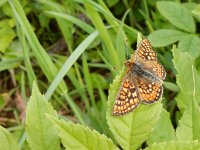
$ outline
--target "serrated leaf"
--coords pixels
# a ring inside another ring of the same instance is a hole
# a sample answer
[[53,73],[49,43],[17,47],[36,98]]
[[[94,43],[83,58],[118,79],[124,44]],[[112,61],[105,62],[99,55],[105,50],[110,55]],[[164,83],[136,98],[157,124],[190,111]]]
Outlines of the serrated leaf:
[[162,109],[162,105],[160,100],[156,103],[151,105],[140,104],[140,106],[133,112],[121,117],[116,117],[112,116],[112,110],[114,103],[119,87],[121,83],[121,80],[123,76],[124,75],[120,74],[115,79],[110,87],[107,105],[107,112],[106,116],[108,124],[115,138],[120,145],[123,149],[135,149],[139,147],[147,138],[147,137],[153,129],[158,119]]
[[176,131],[176,135],[177,139],[182,140],[200,140],[200,109],[193,101],[192,106],[189,106],[185,111],[180,121]]
[[161,112],[160,118],[156,124],[155,128],[151,134],[149,136],[147,141],[148,145],[150,145],[156,142],[166,142],[170,141],[175,140],[175,131],[173,127],[172,123],[170,119],[170,114],[164,109],[162,109],[162,114]]
[[178,28],[188,32],[194,33],[195,31],[195,24],[192,16],[188,9],[187,9],[182,5],[176,2],[167,1],[157,2],[157,7],[161,14],[170,22],[175,26]]
[[199,37],[198,37],[195,35],[189,35],[185,36],[181,38],[179,43],[178,45],[178,49],[179,49],[184,52],[188,52],[193,59],[197,58],[200,54],[200,41]]
[[[196,70],[194,67],[195,72],[192,71],[192,66],[194,66],[194,62],[190,55],[188,53],[184,52],[180,52],[180,50],[175,48],[173,48],[173,54],[174,60],[173,58],[173,63],[176,69],[177,73],[176,77],[178,86],[180,87],[180,91],[177,97],[176,98],[177,104],[179,108],[181,111],[182,113],[187,107],[188,103],[192,102],[191,101],[191,98],[193,98],[193,90],[195,86],[197,91],[197,89],[200,89],[200,79],[196,72]],[[195,96],[198,104],[200,101],[199,96],[200,98],[200,93],[196,91],[196,95]],[[193,78],[193,73],[195,73],[195,83],[194,85]]]
[[92,130],[79,124],[74,124],[70,122],[67,122],[63,120],[60,120],[56,118],[49,115],[48,114],[48,118],[52,121],[54,125],[57,129],[59,131],[59,135],[63,144],[65,148],[70,149],[77,150],[81,149],[82,150],[86,149],[93,150],[97,150],[95,149],[102,150],[110,150],[117,149],[117,147],[113,144],[111,140],[106,137],[105,135],[101,135],[101,134],[94,130]]
[[49,120],[46,116],[45,114],[49,114],[57,118],[57,114],[54,110],[50,103],[47,102],[44,95],[41,95],[36,84],[34,83],[33,85],[32,96],[31,96],[27,106],[26,119],[26,123],[25,127],[27,136],[27,140],[29,145],[32,150],[44,150],[46,149],[51,150],[55,150],[60,149],[60,144],[56,129]]
[[16,140],[17,139],[14,139],[12,135],[4,128],[1,126],[0,127],[0,149],[3,150],[20,150],[19,146]]
[[167,46],[176,42],[181,39],[185,34],[186,36],[186,33],[176,30],[168,29],[160,29],[162,30],[157,30],[151,33],[148,37],[148,38],[150,42],[153,47],[162,47]]
[[173,51],[174,60],[173,61],[175,67],[177,71],[177,82],[181,90],[176,98],[177,104],[179,108],[183,113],[183,115],[181,119],[180,120],[176,133],[178,139],[189,140],[196,140],[196,139],[200,140],[200,131],[199,133],[200,128],[199,123],[200,125],[200,110],[199,105],[200,101],[199,96],[200,98],[200,94],[198,91],[200,88],[200,77],[197,73],[195,68],[194,65],[193,59],[186,53],[181,52],[177,49],[174,48]]
[[170,142],[156,143],[145,149],[146,150],[199,150],[200,148],[200,143],[197,141],[172,141]]
[[[182,140],[200,140],[200,109],[199,104],[196,103],[196,94],[194,93],[198,92],[196,90],[195,84],[193,90],[193,97],[191,97],[190,102],[187,107],[183,114],[183,115],[180,121],[179,122],[176,132],[176,135],[177,139]],[[196,72],[194,69],[193,74],[194,80],[196,77]],[[196,82],[195,79],[194,81]]]

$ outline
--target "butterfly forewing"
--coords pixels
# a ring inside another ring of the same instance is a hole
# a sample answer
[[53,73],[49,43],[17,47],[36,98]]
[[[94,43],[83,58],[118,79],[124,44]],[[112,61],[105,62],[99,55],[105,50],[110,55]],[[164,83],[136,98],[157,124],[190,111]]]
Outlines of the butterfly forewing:
[[154,52],[150,43],[147,39],[143,39],[141,43],[136,52],[136,57],[135,57],[137,62],[141,64],[141,66],[143,66],[146,71],[151,73],[160,79],[163,80],[165,79],[166,73],[162,65],[161,66],[157,60],[157,57],[155,52]]
[[155,76],[162,80],[164,80],[166,76],[166,73],[163,66],[156,61],[146,62],[145,61],[140,63],[143,65],[143,69],[147,70],[146,71],[151,73]]
[[153,50],[151,46],[151,45],[147,39],[143,39],[141,43],[136,51],[135,55],[137,56],[135,58],[137,62],[137,60],[146,61],[157,61],[157,57],[155,52]]
[[117,95],[113,109],[113,115],[116,116],[121,116],[126,114],[134,110],[139,104],[140,103],[137,92],[136,84],[135,84],[133,79],[132,79],[130,74],[128,74],[123,80],[119,92],[118,90],[118,95]]

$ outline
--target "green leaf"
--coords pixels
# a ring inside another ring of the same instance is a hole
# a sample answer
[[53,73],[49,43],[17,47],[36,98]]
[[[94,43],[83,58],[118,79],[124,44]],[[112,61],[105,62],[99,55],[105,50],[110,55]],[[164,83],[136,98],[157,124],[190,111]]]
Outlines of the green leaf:
[[[173,58],[174,56],[173,62],[177,72],[177,83],[180,88],[180,91],[177,97],[176,98],[177,104],[182,113],[187,107],[188,103],[192,102],[191,101],[191,98],[193,98],[193,90],[195,86],[197,91],[198,88],[200,89],[200,82],[199,75],[197,75],[196,70],[195,68],[195,72],[192,71],[192,66],[194,66],[194,64],[193,60],[189,54],[185,52],[180,52],[180,50],[175,48],[173,48]],[[196,92],[196,93],[195,97],[199,104],[200,100],[198,97],[200,97],[200,93],[198,92]],[[196,73],[195,74],[195,83],[194,85],[193,78],[193,73]]]
[[20,149],[16,140],[17,139],[14,139],[12,135],[4,128],[1,126],[0,127],[0,140],[1,138],[0,143],[0,149],[3,150],[20,150]]
[[86,55],[83,54],[82,58],[83,70],[84,77],[88,93],[90,97],[91,102],[93,107],[96,107],[95,99],[94,94],[94,89],[92,83],[91,77],[91,73],[90,73],[87,61]]
[[4,59],[0,61],[0,72],[5,70],[14,68],[18,67],[23,60],[23,57],[8,58],[3,57],[5,58]]
[[4,28],[0,29],[0,44],[1,42],[0,47],[0,52],[4,53],[8,47],[11,42],[14,38],[16,36],[14,32],[11,28],[5,27],[7,28]]
[[148,145],[150,145],[154,143],[154,142],[158,142],[158,143],[162,142],[166,142],[170,141],[175,140],[175,131],[173,127],[172,123],[170,119],[170,114],[164,109],[162,109],[162,114],[161,112],[160,118],[156,124],[155,128],[151,134],[149,136],[147,141]]
[[[120,54],[119,60],[122,65],[125,60],[125,57],[127,52],[126,51],[127,47],[125,45],[125,34],[123,30],[121,29],[123,28],[119,28],[118,32],[117,33],[116,39],[115,40],[116,50],[118,54]],[[120,69],[122,66],[121,64]]]
[[87,11],[87,15],[88,13],[90,20],[91,18],[91,21],[99,32],[100,37],[104,43],[106,48],[107,48],[107,51],[109,55],[107,56],[112,56],[112,59],[110,59],[111,62],[114,66],[119,67],[120,65],[119,61],[118,60],[118,55],[116,55],[116,52],[112,41],[109,34],[108,35],[108,31],[107,31],[102,19],[101,18],[101,17],[95,8],[86,1],[84,1],[84,5]]
[[183,6],[180,4],[176,2],[172,2],[168,1],[166,2],[162,1],[157,3],[157,7],[161,14],[170,22],[175,26],[178,28],[188,32],[194,33],[195,31],[195,24],[192,16],[188,9],[187,9]]
[[182,117],[180,121],[179,120],[179,124],[176,131],[176,136],[178,140],[192,140],[199,139],[200,136],[195,134],[199,134],[200,129],[199,128],[200,120],[199,122],[200,118],[200,112],[198,108],[194,105],[192,108],[191,106],[187,108]]
[[192,9],[192,13],[195,17],[196,18],[197,18],[200,23],[200,5],[196,5],[198,6],[193,10]]
[[197,141],[172,141],[170,142],[156,143],[145,149],[146,150],[196,150],[200,149],[200,143]]
[[58,73],[57,74],[54,78],[54,79],[48,89],[46,93],[46,98],[48,99],[52,96],[53,92],[57,89],[58,86],[61,81],[61,79],[63,79],[65,75],[75,62],[79,57],[95,39],[98,35],[98,33],[99,32],[95,31],[91,34],[83,41],[79,45],[73,52],[70,56],[65,62],[62,66]]
[[200,77],[197,73],[196,69],[194,67],[194,63],[192,58],[186,53],[181,52],[177,49],[174,48],[173,51],[174,60],[173,60],[175,68],[176,68],[177,72],[177,82],[180,88],[180,92],[176,98],[177,104],[179,108],[183,113],[183,115],[179,123],[178,127],[176,131],[177,138],[182,140],[196,140],[196,139],[200,140],[200,131],[199,133],[200,128],[199,123],[200,125],[200,110],[199,106],[200,102],[199,96],[200,98],[200,94],[198,91],[200,88]]
[[[191,66],[193,65],[191,57],[186,53],[180,52],[180,50],[174,47],[172,51],[173,51],[173,55],[174,59],[173,58],[173,63],[176,69],[177,73],[176,78],[177,76],[177,83],[180,88],[180,92],[181,91],[177,97],[176,98],[177,104],[179,108],[181,111],[182,112],[187,108],[187,104],[190,100],[192,96],[192,89],[193,85],[191,77],[192,77]],[[187,67],[187,72],[186,70]]]
[[[37,60],[38,63],[46,77],[47,77],[48,81],[52,81],[58,71],[47,52],[46,52],[39,42],[27,18],[23,9],[18,0],[10,0],[8,1],[11,7],[13,12],[15,15],[18,22],[24,33],[31,48],[34,56]],[[58,92],[63,94],[64,93],[68,90],[67,89],[66,85],[63,80],[62,80],[57,89]],[[69,102],[70,104],[74,102]],[[72,108],[73,110],[73,107]]]
[[26,123],[25,127],[27,136],[27,140],[30,147],[34,150],[44,150],[46,149],[51,150],[55,150],[60,149],[60,144],[59,139],[57,135],[56,129],[49,120],[46,116],[45,114],[49,114],[57,118],[57,114],[54,110],[50,103],[47,102],[44,95],[41,95],[36,84],[34,83],[33,85],[32,96],[31,96],[27,106],[26,119]]
[[[90,33],[94,32],[94,28],[89,25],[83,21],[82,21],[79,19],[78,19],[75,17],[65,14],[52,11],[46,11],[46,13],[52,15],[56,17],[59,17],[66,20],[71,22],[72,23],[73,23],[81,28],[88,33]],[[45,2],[49,3],[48,1]]]
[[109,139],[104,135],[99,134],[97,131],[89,129],[88,127],[85,127],[79,124],[74,124],[70,122],[67,122],[63,120],[60,120],[52,116],[48,115],[48,117],[52,122],[55,126],[59,132],[59,135],[61,139],[62,143],[66,149],[71,149],[75,150],[84,149],[96,150],[94,149],[103,150],[110,150],[117,149],[117,147],[113,144],[111,140]]
[[196,58],[200,55],[200,40],[197,36],[193,35],[188,35],[186,36],[185,36],[181,38],[179,43],[178,45],[178,49],[179,49],[184,52],[188,52],[192,57],[193,58],[195,59]]
[[[199,101],[197,105],[197,103],[196,99],[199,98],[196,94],[198,92],[197,89],[198,88],[199,88],[199,76],[197,76],[196,69],[195,71],[192,67],[193,79],[193,84],[194,82],[193,89],[193,95],[191,98],[187,108],[184,112],[182,117],[177,128],[176,133],[177,139],[182,140],[200,140],[200,112]],[[197,79],[198,81],[196,81]]]
[[115,5],[120,1],[118,0],[106,0],[106,4],[107,3],[109,7],[111,7]]
[[165,88],[171,90],[169,91],[179,92],[180,89],[176,83],[175,83],[164,81],[164,83],[163,84]]
[[112,116],[112,110],[117,93],[121,83],[121,80],[123,76],[123,74],[119,74],[115,79],[110,87],[107,105],[107,112],[106,116],[108,124],[115,138],[120,145],[123,149],[135,149],[139,147],[147,138],[147,137],[153,129],[158,119],[162,109],[162,105],[160,100],[156,103],[151,105],[140,104],[140,106],[133,112],[121,117],[116,117]]
[[0,6],[1,6],[8,1],[6,0],[1,0],[0,2]]
[[162,47],[167,46],[176,42],[181,39],[185,34],[186,36],[186,33],[176,30],[168,29],[159,29],[161,30],[157,30],[151,33],[148,37],[149,40],[153,47]]

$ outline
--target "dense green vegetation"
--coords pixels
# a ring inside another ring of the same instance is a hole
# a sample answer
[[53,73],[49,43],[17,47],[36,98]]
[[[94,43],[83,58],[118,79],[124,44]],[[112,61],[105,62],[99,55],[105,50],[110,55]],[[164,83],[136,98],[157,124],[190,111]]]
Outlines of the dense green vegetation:
[[[140,0],[136,1],[102,0],[66,0],[62,1],[54,0],[39,0],[35,1],[17,0],[1,0],[0,5],[0,123],[0,150],[10,150],[25,149],[40,150],[74,149],[146,149],[150,150],[163,149],[179,150],[200,149],[200,66],[200,41],[199,36],[200,6],[196,0],[179,1]],[[133,54],[137,44],[138,34],[148,38],[167,74],[164,84],[163,98],[156,103],[151,105],[141,104],[134,112],[122,117],[112,117],[112,109],[125,69],[123,65],[126,58],[127,47],[124,39],[128,39],[128,51]]]

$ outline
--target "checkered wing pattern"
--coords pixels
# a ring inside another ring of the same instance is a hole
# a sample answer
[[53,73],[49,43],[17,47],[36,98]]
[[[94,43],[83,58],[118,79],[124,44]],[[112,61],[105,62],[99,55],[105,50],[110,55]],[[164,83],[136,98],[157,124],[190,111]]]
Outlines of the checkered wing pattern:
[[146,61],[142,62],[141,63],[145,70],[149,70],[147,71],[153,74],[157,77],[162,80],[164,80],[166,76],[166,73],[164,67],[160,64],[158,64],[160,63],[156,61],[144,62]]
[[134,55],[132,55],[131,59],[125,62],[125,66],[127,67],[127,72],[125,73],[125,77],[123,78],[122,83],[117,95],[113,109],[113,115],[116,116],[121,116],[126,114],[132,111],[138,106],[141,101],[145,103],[153,103],[157,101],[161,98],[163,92],[163,88],[162,85],[164,78],[165,80],[166,73],[162,65],[157,61],[157,57],[155,52],[153,50],[148,40],[147,39],[143,39],[136,51]]
[[153,50],[151,45],[147,39],[143,39],[136,51],[136,60],[149,61],[157,61],[157,57],[155,52]]
[[140,101],[138,97],[137,91],[137,87],[135,86],[134,81],[130,76],[130,74],[127,74],[125,78],[124,78],[120,88],[117,95],[113,109],[113,115],[116,116],[121,116],[126,114],[132,111],[139,105]]
[[158,83],[150,81],[149,80],[138,76],[136,79],[137,83],[138,90],[139,94],[140,97],[142,102],[147,103],[153,103],[157,101],[161,98],[163,92],[163,88],[161,83]]
[[164,80],[166,75],[166,73],[162,65],[161,66],[157,60],[157,57],[155,52],[153,50],[151,46],[151,45],[147,39],[143,39],[141,43],[136,52],[136,61],[138,61],[144,68],[146,70],[158,77],[159,79]]

